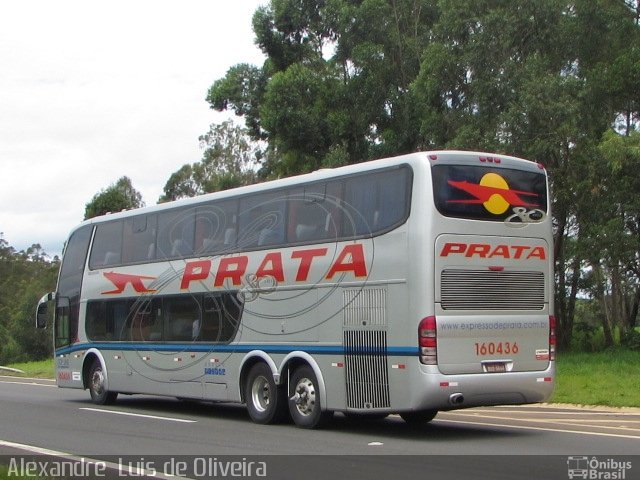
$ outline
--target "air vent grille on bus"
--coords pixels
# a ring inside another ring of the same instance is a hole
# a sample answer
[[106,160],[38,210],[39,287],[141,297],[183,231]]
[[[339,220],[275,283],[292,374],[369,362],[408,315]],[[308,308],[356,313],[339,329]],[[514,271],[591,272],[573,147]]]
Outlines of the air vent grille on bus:
[[386,331],[380,330],[345,330],[344,335],[345,364],[347,403],[347,408],[367,409],[384,408],[390,406],[389,380],[387,361],[387,338]]
[[545,301],[545,280],[543,272],[491,270],[472,270],[448,269],[441,272],[441,304],[443,309],[448,310],[543,310]]

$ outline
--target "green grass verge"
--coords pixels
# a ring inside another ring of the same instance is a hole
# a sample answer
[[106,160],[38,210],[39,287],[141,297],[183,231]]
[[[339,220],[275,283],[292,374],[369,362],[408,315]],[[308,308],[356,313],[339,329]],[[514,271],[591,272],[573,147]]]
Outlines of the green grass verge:
[[635,351],[619,349],[595,353],[558,353],[556,387],[551,402],[587,405],[597,405],[617,407],[640,407],[640,351]]
[[34,362],[20,363],[8,365],[11,368],[20,370],[25,373],[5,371],[0,369],[0,375],[18,376],[22,377],[41,378],[55,378],[54,359],[52,359]]
[[[550,401],[554,403],[567,403],[585,405],[596,405],[618,407],[640,407],[640,351],[618,349],[609,351],[596,353],[559,353],[557,360],[557,374],[555,391]],[[9,365],[25,372],[22,376],[42,378],[54,378],[54,363],[52,359],[44,361]],[[0,372],[6,376],[8,372]]]

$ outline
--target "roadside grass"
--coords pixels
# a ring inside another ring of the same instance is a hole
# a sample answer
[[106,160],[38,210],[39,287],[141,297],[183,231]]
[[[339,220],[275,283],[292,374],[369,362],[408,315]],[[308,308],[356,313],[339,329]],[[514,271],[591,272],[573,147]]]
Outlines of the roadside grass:
[[616,407],[640,407],[640,351],[621,349],[614,349],[595,353],[559,353],[557,359],[557,374],[555,391],[550,401],[557,403],[568,403],[584,405],[598,405]]
[[[557,357],[557,368],[556,387],[550,402],[555,403],[565,403],[583,405],[595,405],[615,407],[640,407],[640,351],[635,351],[624,349],[615,349],[602,352],[592,353],[559,353]],[[50,359],[45,361],[15,364],[8,366],[25,371],[24,375],[0,371],[0,375],[17,375],[26,377],[45,378],[54,378],[54,360]]]
[[46,360],[33,362],[19,363],[8,365],[11,368],[21,370],[23,373],[0,370],[0,375],[18,376],[22,377],[39,378],[55,378],[54,359],[48,359]]

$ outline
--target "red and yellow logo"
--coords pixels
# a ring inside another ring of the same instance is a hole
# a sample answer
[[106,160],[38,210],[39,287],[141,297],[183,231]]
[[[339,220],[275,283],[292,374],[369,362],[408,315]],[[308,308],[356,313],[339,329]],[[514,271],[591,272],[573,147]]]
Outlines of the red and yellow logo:
[[467,181],[457,181],[449,180],[448,184],[467,193],[476,198],[467,200],[450,200],[451,203],[472,204],[482,204],[487,211],[495,215],[500,215],[506,212],[510,206],[519,207],[537,207],[538,205],[521,197],[537,197],[537,193],[515,190],[511,189],[505,179],[501,176],[495,173],[488,173],[483,176],[478,184],[471,183]]

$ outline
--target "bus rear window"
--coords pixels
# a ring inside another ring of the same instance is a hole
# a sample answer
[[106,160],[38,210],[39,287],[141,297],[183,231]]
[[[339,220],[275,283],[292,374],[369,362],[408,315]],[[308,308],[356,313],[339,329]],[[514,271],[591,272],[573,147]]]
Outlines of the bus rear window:
[[439,212],[445,216],[477,220],[504,221],[515,214],[521,216],[525,214],[532,220],[541,220],[547,214],[547,198],[546,177],[544,173],[511,169],[460,165],[435,165],[432,169],[432,173],[435,203]]

